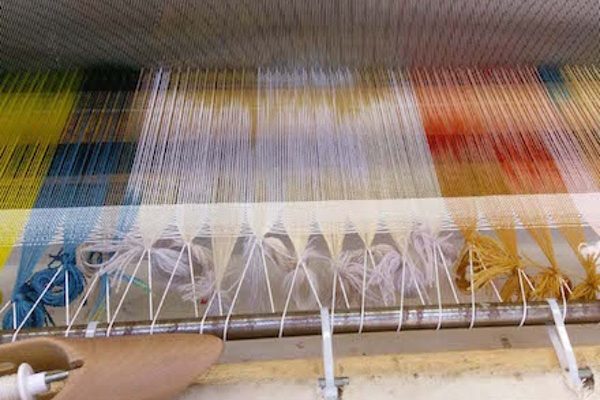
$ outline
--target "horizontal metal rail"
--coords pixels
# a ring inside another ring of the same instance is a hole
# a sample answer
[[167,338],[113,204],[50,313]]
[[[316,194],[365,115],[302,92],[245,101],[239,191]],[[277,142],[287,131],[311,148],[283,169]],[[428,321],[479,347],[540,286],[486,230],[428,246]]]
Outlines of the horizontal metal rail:
[[[474,314],[473,327],[494,327],[519,326],[523,318],[525,309],[522,304],[498,303],[477,303],[473,315],[472,304],[444,305],[440,314],[439,306],[416,306],[404,307],[402,314],[401,330],[411,330],[436,329],[441,319],[441,329],[470,327]],[[281,314],[233,315],[227,323],[227,340],[266,338],[278,337],[280,332]],[[164,320],[156,323],[152,329],[153,334],[176,333],[203,333],[222,337],[226,322],[225,316],[208,317],[204,323],[199,319]],[[319,311],[307,311],[305,312],[290,312],[285,317],[283,336],[319,335],[322,330]],[[399,308],[388,308],[367,309],[363,316],[363,332],[398,331],[400,316]],[[567,304],[565,323],[570,324],[600,323],[600,301],[594,302],[572,302]],[[359,331],[361,320],[361,311],[352,309],[336,312],[333,318],[333,333],[355,333]],[[550,309],[546,302],[530,302],[527,306],[523,325],[542,325],[553,321]],[[123,322],[114,324],[110,332],[110,336],[133,336],[150,334],[151,326],[147,320],[139,322]],[[65,327],[51,327],[47,328],[24,330],[18,334],[17,340],[43,336],[65,336]],[[68,337],[85,337],[87,325],[79,325],[71,328]],[[12,341],[13,331],[0,331],[0,342],[4,343]],[[107,324],[99,324],[94,333],[95,337],[105,337],[107,330]]]

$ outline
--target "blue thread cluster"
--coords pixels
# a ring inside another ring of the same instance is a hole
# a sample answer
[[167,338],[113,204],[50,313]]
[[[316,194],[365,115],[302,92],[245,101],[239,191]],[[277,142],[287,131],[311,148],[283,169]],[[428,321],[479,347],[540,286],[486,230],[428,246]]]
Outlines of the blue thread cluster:
[[[85,285],[85,279],[81,271],[77,267],[74,252],[66,252],[62,249],[55,255],[50,255],[51,260],[46,268],[33,274],[30,279],[20,286],[12,296],[13,305],[5,315],[3,319],[3,329],[13,329],[16,322],[17,328],[21,324],[36,302],[61,266],[64,268],[52,283],[50,287],[42,297],[40,301],[22,327],[29,328],[39,327],[54,323],[46,307],[65,307],[66,301],[71,302],[83,292]],[[68,275],[69,298],[66,299],[66,279]],[[16,314],[16,321],[13,317],[13,308]]]

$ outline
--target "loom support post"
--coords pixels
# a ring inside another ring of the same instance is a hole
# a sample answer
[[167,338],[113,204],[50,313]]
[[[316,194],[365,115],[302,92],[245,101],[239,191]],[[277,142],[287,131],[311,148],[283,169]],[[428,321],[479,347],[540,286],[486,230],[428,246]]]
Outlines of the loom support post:
[[584,387],[584,382],[593,382],[593,375],[590,376],[590,372],[588,368],[580,369],[578,366],[575,354],[564,323],[565,317],[561,312],[556,299],[551,298],[547,300],[553,319],[553,323],[547,323],[547,327],[548,333],[562,370],[567,372],[570,385],[575,391],[580,392]]
[[324,378],[319,379],[319,385],[322,391],[323,399],[326,400],[340,400],[340,388],[349,383],[349,378],[335,378],[335,366],[333,354],[332,332],[328,308],[324,307],[320,309],[321,323],[322,348],[323,354]]

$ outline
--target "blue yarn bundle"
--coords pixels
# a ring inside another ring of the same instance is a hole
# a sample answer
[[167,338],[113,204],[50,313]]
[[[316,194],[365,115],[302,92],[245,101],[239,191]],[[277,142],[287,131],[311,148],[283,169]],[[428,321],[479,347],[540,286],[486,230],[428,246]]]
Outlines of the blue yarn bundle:
[[[48,306],[59,307],[65,307],[66,301],[71,302],[77,298],[83,291],[85,286],[85,278],[82,272],[77,268],[75,256],[73,252],[66,253],[62,248],[57,255],[50,255],[51,261],[46,269],[40,271],[34,274],[29,283],[32,289],[41,294],[52,278],[55,274],[57,269],[62,266],[63,270],[54,281],[51,287],[42,298],[41,302]],[[69,287],[68,300],[65,294],[67,277],[68,276]]]
[[[74,253],[65,253],[63,248],[58,254],[49,256],[53,259],[45,269],[39,271],[32,275],[28,281],[21,285],[13,296],[13,301],[17,326],[22,322],[33,307],[38,298],[41,299],[23,326],[27,328],[42,326],[49,323],[53,325],[53,321],[47,310],[46,306],[62,307],[66,305],[66,278],[68,274],[69,286],[69,297],[67,301],[71,302],[83,292],[85,284],[85,279],[82,273],[76,266]],[[14,328],[15,320],[13,314],[13,307],[5,315],[3,321],[4,330]],[[64,268],[54,280],[44,296],[40,297],[61,266]]]
[[[28,283],[22,285],[16,293],[13,293],[12,299],[13,305],[5,314],[3,320],[3,329],[12,329],[18,327],[33,307],[37,298],[37,294],[32,290]],[[53,322],[44,305],[40,303],[34,310],[26,321],[23,327],[27,328],[38,327]],[[13,316],[13,309],[16,314],[16,320]]]
[[[108,199],[111,185],[110,176],[127,168],[131,158],[132,144],[123,141],[124,136],[120,122],[113,110],[125,110],[130,97],[124,94],[130,89],[132,79],[138,76],[130,71],[114,75],[109,71],[93,71],[86,78],[78,106],[72,116],[72,122],[63,134],[63,142],[56,150],[45,182],[41,189],[24,231],[24,244],[12,296],[13,306],[3,319],[3,329],[12,329],[15,323],[19,327],[60,266],[64,267],[23,325],[28,328],[39,327],[53,322],[45,307],[63,307],[77,298],[84,290],[85,280],[81,271],[76,267],[76,247],[89,236],[100,216],[101,208]],[[63,248],[43,270],[32,273],[60,228],[62,228]],[[68,276],[69,298],[65,300],[65,286]]]

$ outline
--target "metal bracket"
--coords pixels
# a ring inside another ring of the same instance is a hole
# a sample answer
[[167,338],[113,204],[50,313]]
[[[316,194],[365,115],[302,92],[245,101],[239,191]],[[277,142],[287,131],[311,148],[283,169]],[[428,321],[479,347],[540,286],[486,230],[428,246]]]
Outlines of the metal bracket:
[[96,332],[98,325],[98,321],[92,320],[94,321],[91,321],[87,324],[85,332],[85,338],[93,338],[96,336]]
[[332,334],[329,312],[327,308],[324,307],[320,309],[321,321],[323,359],[324,371],[324,378],[320,378],[318,383],[322,391],[324,400],[339,400],[342,387],[349,384],[349,377],[334,377],[335,371],[333,355]]
[[555,298],[547,299],[552,315],[554,323],[547,325],[549,335],[562,370],[568,372],[569,382],[575,391],[579,391],[592,385],[594,381],[593,376],[589,368],[578,368],[577,361],[564,322],[565,317],[562,314]]

